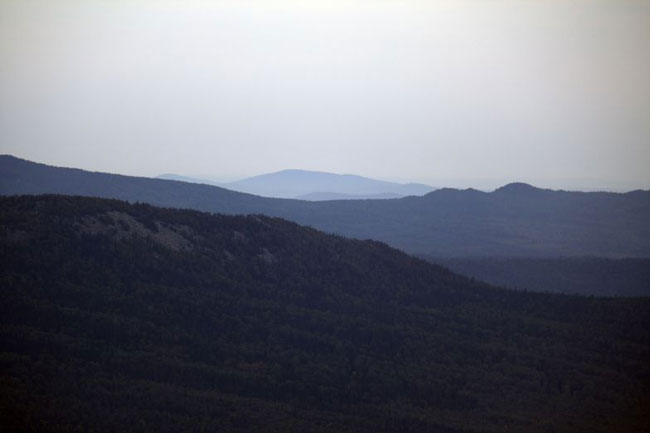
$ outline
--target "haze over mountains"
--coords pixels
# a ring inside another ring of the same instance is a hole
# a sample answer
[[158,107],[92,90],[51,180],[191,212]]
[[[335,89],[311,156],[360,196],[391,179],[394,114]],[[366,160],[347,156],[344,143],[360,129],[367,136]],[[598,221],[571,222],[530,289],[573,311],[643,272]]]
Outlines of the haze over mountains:
[[284,198],[291,198],[316,201],[323,200],[376,199],[398,198],[413,195],[419,196],[430,192],[434,189],[428,185],[413,183],[402,184],[377,180],[355,175],[345,174],[337,174],[313,171],[290,169],[277,172],[251,177],[234,182],[226,183],[218,183],[207,180],[170,174],[158,176],[159,178],[214,185],[235,191],[243,192],[267,197]]

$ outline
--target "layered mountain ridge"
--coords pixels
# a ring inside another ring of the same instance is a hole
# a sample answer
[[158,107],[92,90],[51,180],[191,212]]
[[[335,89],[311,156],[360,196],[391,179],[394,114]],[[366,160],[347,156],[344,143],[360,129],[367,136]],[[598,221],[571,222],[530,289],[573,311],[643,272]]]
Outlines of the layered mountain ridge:
[[594,256],[611,258],[650,257],[650,191],[635,191],[627,193],[593,193],[544,190],[518,184],[509,185],[491,193],[472,190],[440,189],[422,196],[388,200],[352,200],[309,202],[300,200],[274,199],[230,191],[219,187],[166,180],[123,176],[52,167],[2,155],[0,159],[0,195],[54,193],[93,196],[143,202],[166,207],[187,208],[226,214],[244,214],[257,213],[284,218],[329,232],[362,239],[370,238],[382,241],[408,252],[433,257],[561,257]]
[[378,180],[356,175],[342,174],[296,169],[289,169],[281,171],[259,175],[228,183],[217,183],[213,181],[170,174],[158,176],[160,178],[209,184],[218,186],[235,191],[275,198],[290,198],[316,201],[327,200],[371,199],[397,198],[412,195],[423,195],[433,190],[430,186],[416,183],[407,183],[403,184]]

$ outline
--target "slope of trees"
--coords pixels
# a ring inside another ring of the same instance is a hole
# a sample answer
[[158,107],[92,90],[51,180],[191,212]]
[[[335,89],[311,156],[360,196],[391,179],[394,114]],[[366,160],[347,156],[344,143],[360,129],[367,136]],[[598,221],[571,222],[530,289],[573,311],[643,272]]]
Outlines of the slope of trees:
[[452,258],[423,256],[426,260],[446,266],[455,272],[499,286],[534,291],[603,296],[650,296],[650,259],[634,258],[613,259],[586,257],[538,258]]
[[173,210],[103,199],[60,196],[0,198],[1,364],[0,426],[3,430],[88,431],[361,431],[519,432],[582,431],[648,431],[650,420],[646,410],[650,393],[650,301],[646,299],[604,299],[508,291],[477,283],[378,243],[328,235],[283,220],[260,216],[220,216],[185,210]]

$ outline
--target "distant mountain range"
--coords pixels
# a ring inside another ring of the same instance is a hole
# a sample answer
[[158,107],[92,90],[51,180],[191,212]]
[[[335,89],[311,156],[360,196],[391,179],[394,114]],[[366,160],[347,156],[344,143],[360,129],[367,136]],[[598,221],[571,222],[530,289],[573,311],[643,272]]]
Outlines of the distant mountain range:
[[296,197],[299,200],[317,201],[340,200],[366,200],[370,199],[374,200],[383,199],[391,199],[402,198],[405,196],[395,193],[362,194],[348,194],[328,192],[315,192]]
[[415,183],[402,184],[377,180],[355,175],[345,175],[313,171],[291,169],[252,177],[234,182],[220,184],[207,180],[171,174],[160,175],[158,178],[196,183],[210,184],[235,191],[248,193],[266,197],[283,198],[292,198],[315,201],[326,200],[371,199],[399,198],[412,195],[417,196],[430,192],[434,189],[427,185]]
[[5,155],[0,157],[0,195],[52,193],[93,196],[143,202],[165,207],[186,208],[229,214],[263,214],[285,218],[329,232],[349,237],[380,240],[410,253],[425,254],[430,257],[549,257],[594,256],[612,258],[634,257],[645,258],[650,256],[650,191],[635,191],[627,193],[591,193],[543,190],[524,184],[511,184],[490,193],[473,190],[440,189],[419,197],[409,197],[393,200],[356,200],[312,202],[299,200],[265,198],[212,186],[167,180],[124,176],[48,166]]

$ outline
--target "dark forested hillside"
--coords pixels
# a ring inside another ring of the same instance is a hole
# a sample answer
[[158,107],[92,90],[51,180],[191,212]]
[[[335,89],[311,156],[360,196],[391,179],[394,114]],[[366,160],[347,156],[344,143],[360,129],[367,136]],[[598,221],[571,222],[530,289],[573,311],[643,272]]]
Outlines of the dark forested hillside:
[[123,176],[52,167],[0,155],[0,195],[53,193],[94,196],[144,202],[165,207],[188,208],[213,212],[236,214],[258,213],[285,218],[329,232],[362,239],[370,238],[382,241],[411,253],[443,257],[468,257],[485,256],[518,257],[596,256],[613,258],[630,257],[649,258],[650,252],[650,191],[637,191],[624,194],[606,193],[587,193],[544,190],[521,184],[512,184],[491,193],[469,190],[442,189],[423,196],[389,200],[350,200],[314,202],[265,198],[226,190],[218,187],[165,180]]
[[186,210],[172,210],[103,199],[60,196],[1,197],[0,202],[1,366],[0,427],[4,431],[176,431],[378,432],[382,431],[483,432],[648,431],[650,420],[647,410],[650,392],[650,302],[646,299],[603,299],[527,293],[498,289],[474,282],[373,241],[347,240],[282,220],[260,216],[217,216]]
[[438,258],[427,258],[434,263],[441,264],[448,267],[455,272],[500,286],[537,291],[587,295],[612,296],[650,296],[650,259],[633,258],[621,259],[593,258],[594,257],[562,258]]

